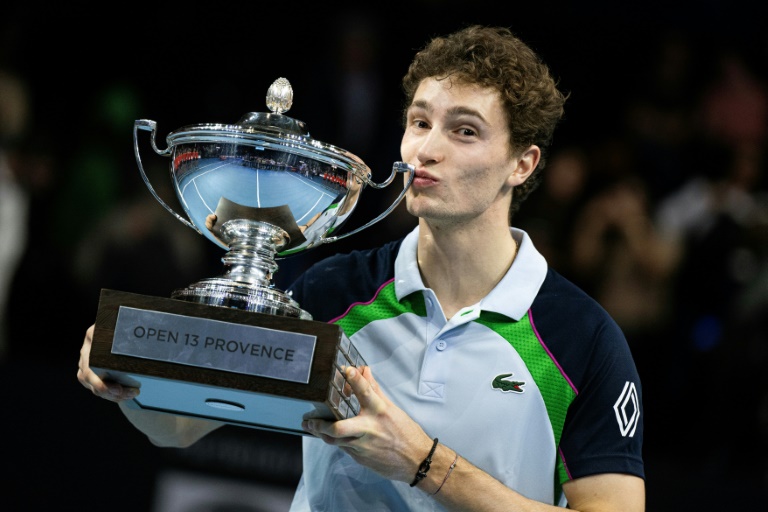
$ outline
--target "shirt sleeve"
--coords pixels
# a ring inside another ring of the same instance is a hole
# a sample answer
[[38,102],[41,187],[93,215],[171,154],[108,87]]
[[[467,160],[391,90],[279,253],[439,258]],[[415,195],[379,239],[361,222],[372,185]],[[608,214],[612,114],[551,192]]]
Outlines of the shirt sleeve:
[[568,411],[560,444],[560,453],[569,477],[575,478],[604,473],[622,473],[635,475],[644,478],[642,453],[643,431],[643,414],[641,382],[628,345],[619,327],[607,318],[596,330],[584,371],[578,382],[578,394]]

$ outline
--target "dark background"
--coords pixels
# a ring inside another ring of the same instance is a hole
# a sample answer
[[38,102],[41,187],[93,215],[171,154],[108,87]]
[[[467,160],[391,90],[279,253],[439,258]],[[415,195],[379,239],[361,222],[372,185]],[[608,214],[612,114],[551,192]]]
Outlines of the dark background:
[[[768,76],[767,10],[747,2],[532,2],[472,2],[416,0],[367,9],[359,2],[305,5],[291,3],[229,2],[161,7],[149,2],[98,4],[97,8],[7,1],[0,11],[0,67],[15,72],[27,85],[32,111],[28,130],[18,147],[30,162],[22,181],[30,196],[29,238],[11,288],[7,319],[8,345],[0,370],[4,408],[2,462],[6,476],[0,501],[21,509],[95,507],[117,510],[152,510],[167,471],[245,484],[252,481],[290,492],[300,471],[297,438],[232,429],[185,451],[156,449],[131,427],[113,404],[91,397],[76,380],[78,352],[85,329],[93,322],[101,286],[167,297],[173,289],[220,272],[220,251],[176,221],[152,199],[137,171],[132,142],[133,120],[146,117],[158,122],[158,145],[165,148],[164,135],[185,125],[214,122],[234,123],[246,112],[263,111],[266,89],[279,76],[291,80],[295,101],[288,115],[306,122],[313,138],[345,148],[363,158],[380,182],[399,158],[400,80],[414,52],[431,37],[474,22],[508,26],[541,55],[571,97],[553,148],[583,146],[597,159],[610,157],[598,150],[618,138],[633,141],[624,116],[629,106],[651,96],[653,70],[665,41],[682,40],[690,53],[685,88],[665,96],[667,103],[692,104],[714,79],[717,51],[728,48],[743,56],[761,85]],[[766,338],[745,349],[739,343],[694,348],[674,332],[650,345],[633,345],[645,390],[648,511],[763,510],[766,483],[765,388],[763,384]],[[410,224],[399,207],[390,220],[356,236],[284,260],[275,279],[282,288],[308,263],[334,252],[373,245],[403,233]],[[357,101],[342,94],[346,50],[368,48],[370,91],[379,110],[362,121],[345,122],[346,106]],[[392,198],[391,192],[366,191],[351,228],[381,212]],[[695,174],[701,152],[691,156],[653,199],[662,199]],[[158,190],[168,193],[164,161],[146,164]],[[721,270],[713,265],[689,279],[699,282],[715,279]],[[698,268],[702,252],[688,252],[682,267]],[[698,303],[698,290],[677,296],[677,305]],[[262,510],[254,504],[225,507],[194,510]],[[764,173],[753,193],[766,193]],[[729,300],[720,288],[707,291]],[[649,186],[657,185],[641,167]],[[145,162],[154,156],[146,145]],[[756,254],[764,263],[766,250]]]

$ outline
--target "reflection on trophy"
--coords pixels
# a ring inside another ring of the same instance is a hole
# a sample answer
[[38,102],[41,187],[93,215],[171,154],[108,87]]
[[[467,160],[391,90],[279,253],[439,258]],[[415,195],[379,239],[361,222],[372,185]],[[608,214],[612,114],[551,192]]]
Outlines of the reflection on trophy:
[[[184,127],[167,135],[167,149],[156,146],[156,121],[136,120],[134,127],[134,149],[141,176],[156,200],[182,223],[225,250],[223,273],[174,291],[169,299],[102,289],[90,365],[104,377],[142,388],[132,405],[146,409],[217,419],[237,424],[299,434],[301,419],[310,416],[341,419],[359,412],[357,400],[344,389],[343,366],[366,364],[338,326],[316,322],[288,294],[276,288],[271,280],[279,267],[275,260],[355,234],[386,217],[402,200],[413,178],[413,166],[395,161],[390,176],[383,183],[372,182],[370,169],[359,158],[343,149],[311,139],[304,123],[283,114],[292,106],[293,92],[290,83],[282,77],[274,82],[266,95],[269,113],[250,112],[236,124],[203,124]],[[358,203],[363,187],[386,188],[400,173],[408,173],[405,186],[393,203],[373,220],[350,232],[337,234]],[[151,146],[158,155],[171,158],[170,175],[185,217],[173,210],[155,191],[144,170],[139,152],[139,131],[150,131]]]

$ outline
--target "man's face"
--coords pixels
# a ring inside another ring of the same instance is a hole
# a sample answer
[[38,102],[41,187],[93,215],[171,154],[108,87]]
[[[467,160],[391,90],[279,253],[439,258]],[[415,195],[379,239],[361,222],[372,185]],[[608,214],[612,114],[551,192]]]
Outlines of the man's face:
[[416,167],[415,178],[406,195],[407,208],[411,214],[439,224],[453,224],[467,222],[480,218],[484,221],[497,221],[507,223],[512,187],[520,183],[514,174],[519,162],[510,150],[508,129],[499,93],[493,89],[429,78],[421,83],[407,112],[407,122],[401,145],[401,158]]

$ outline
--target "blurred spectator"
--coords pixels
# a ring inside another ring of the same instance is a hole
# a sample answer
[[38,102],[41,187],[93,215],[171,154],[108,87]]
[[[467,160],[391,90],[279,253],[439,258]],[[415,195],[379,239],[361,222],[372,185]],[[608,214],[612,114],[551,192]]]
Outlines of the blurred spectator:
[[[169,298],[174,289],[186,286],[202,278],[213,277],[225,271],[223,265],[211,256],[215,245],[180,222],[160,205],[146,188],[142,186],[131,195],[112,205],[110,211],[101,216],[97,224],[83,235],[74,252],[73,273],[77,282],[96,300],[100,287]],[[171,203],[173,191],[168,177],[164,172],[161,178],[154,179],[152,183],[158,193]],[[214,273],[215,263],[220,263]]]
[[126,83],[118,82],[103,85],[93,94],[90,105],[86,105],[81,126],[82,136],[79,143],[68,149],[71,153],[64,169],[65,173],[60,180],[61,186],[57,194],[55,207],[57,212],[52,219],[57,243],[67,252],[73,251],[85,233],[92,229],[118,202],[130,195],[130,191],[135,189],[141,181],[133,156],[132,131],[135,119],[139,118],[140,100],[134,86]]
[[[768,439],[758,433],[760,402],[766,403],[768,393],[762,373],[768,362],[764,323],[768,310],[758,291],[765,262],[768,226],[764,182],[764,156],[762,148],[711,144],[708,153],[702,155],[701,175],[693,178],[659,205],[657,217],[664,237],[683,246],[684,258],[676,284],[677,356],[681,363],[676,365],[676,381],[668,388],[685,406],[686,422],[708,422],[713,416],[728,418],[727,429],[720,433],[724,442],[714,446],[708,453],[715,452],[712,464],[724,467],[726,463],[743,464],[739,455],[745,449],[766,452]],[[705,394],[700,394],[700,384],[720,375],[739,376],[739,391],[734,393],[728,386],[715,386]],[[691,443],[703,443],[709,435],[705,432],[696,430]]]
[[645,69],[636,83],[634,93],[629,97],[626,112],[627,134],[635,148],[639,168],[643,168],[643,178],[651,201],[656,202],[678,188],[691,172],[687,159],[694,137],[693,117],[700,90],[691,39],[688,35],[674,30],[660,35],[655,51],[651,52],[648,61],[639,64]]
[[716,52],[714,77],[704,93],[699,112],[700,124],[705,141],[723,144],[732,149],[744,148],[748,151],[765,143],[768,130],[768,88],[758,77],[745,55],[733,49],[723,48]]
[[[747,260],[755,262],[759,259],[746,241],[749,233],[753,232],[765,214],[758,200],[764,178],[765,157],[762,148],[755,146],[735,146],[711,143],[705,152],[702,146],[700,174],[688,180],[679,190],[660,203],[657,210],[657,221],[664,238],[683,247],[685,263],[681,268],[679,285],[678,325],[687,325],[684,335],[695,351],[706,352],[713,349],[722,342],[725,325],[735,297],[745,285],[754,279],[756,264],[744,264]],[[715,328],[704,329],[702,321]]]
[[26,189],[22,184],[20,155],[18,145],[26,130],[30,116],[30,101],[28,87],[15,73],[0,69],[0,362],[5,360],[8,352],[8,330],[6,318],[8,302],[12,283],[27,243],[29,197]]
[[657,341],[669,324],[672,312],[670,279],[674,274],[680,261],[679,245],[661,237],[653,218],[652,206],[649,202],[645,182],[631,170],[607,179],[585,204],[574,221],[577,236],[573,238],[572,252],[572,265],[574,278],[589,289],[593,295],[613,316],[625,332],[637,359],[642,360],[641,353],[647,350],[644,344]]

